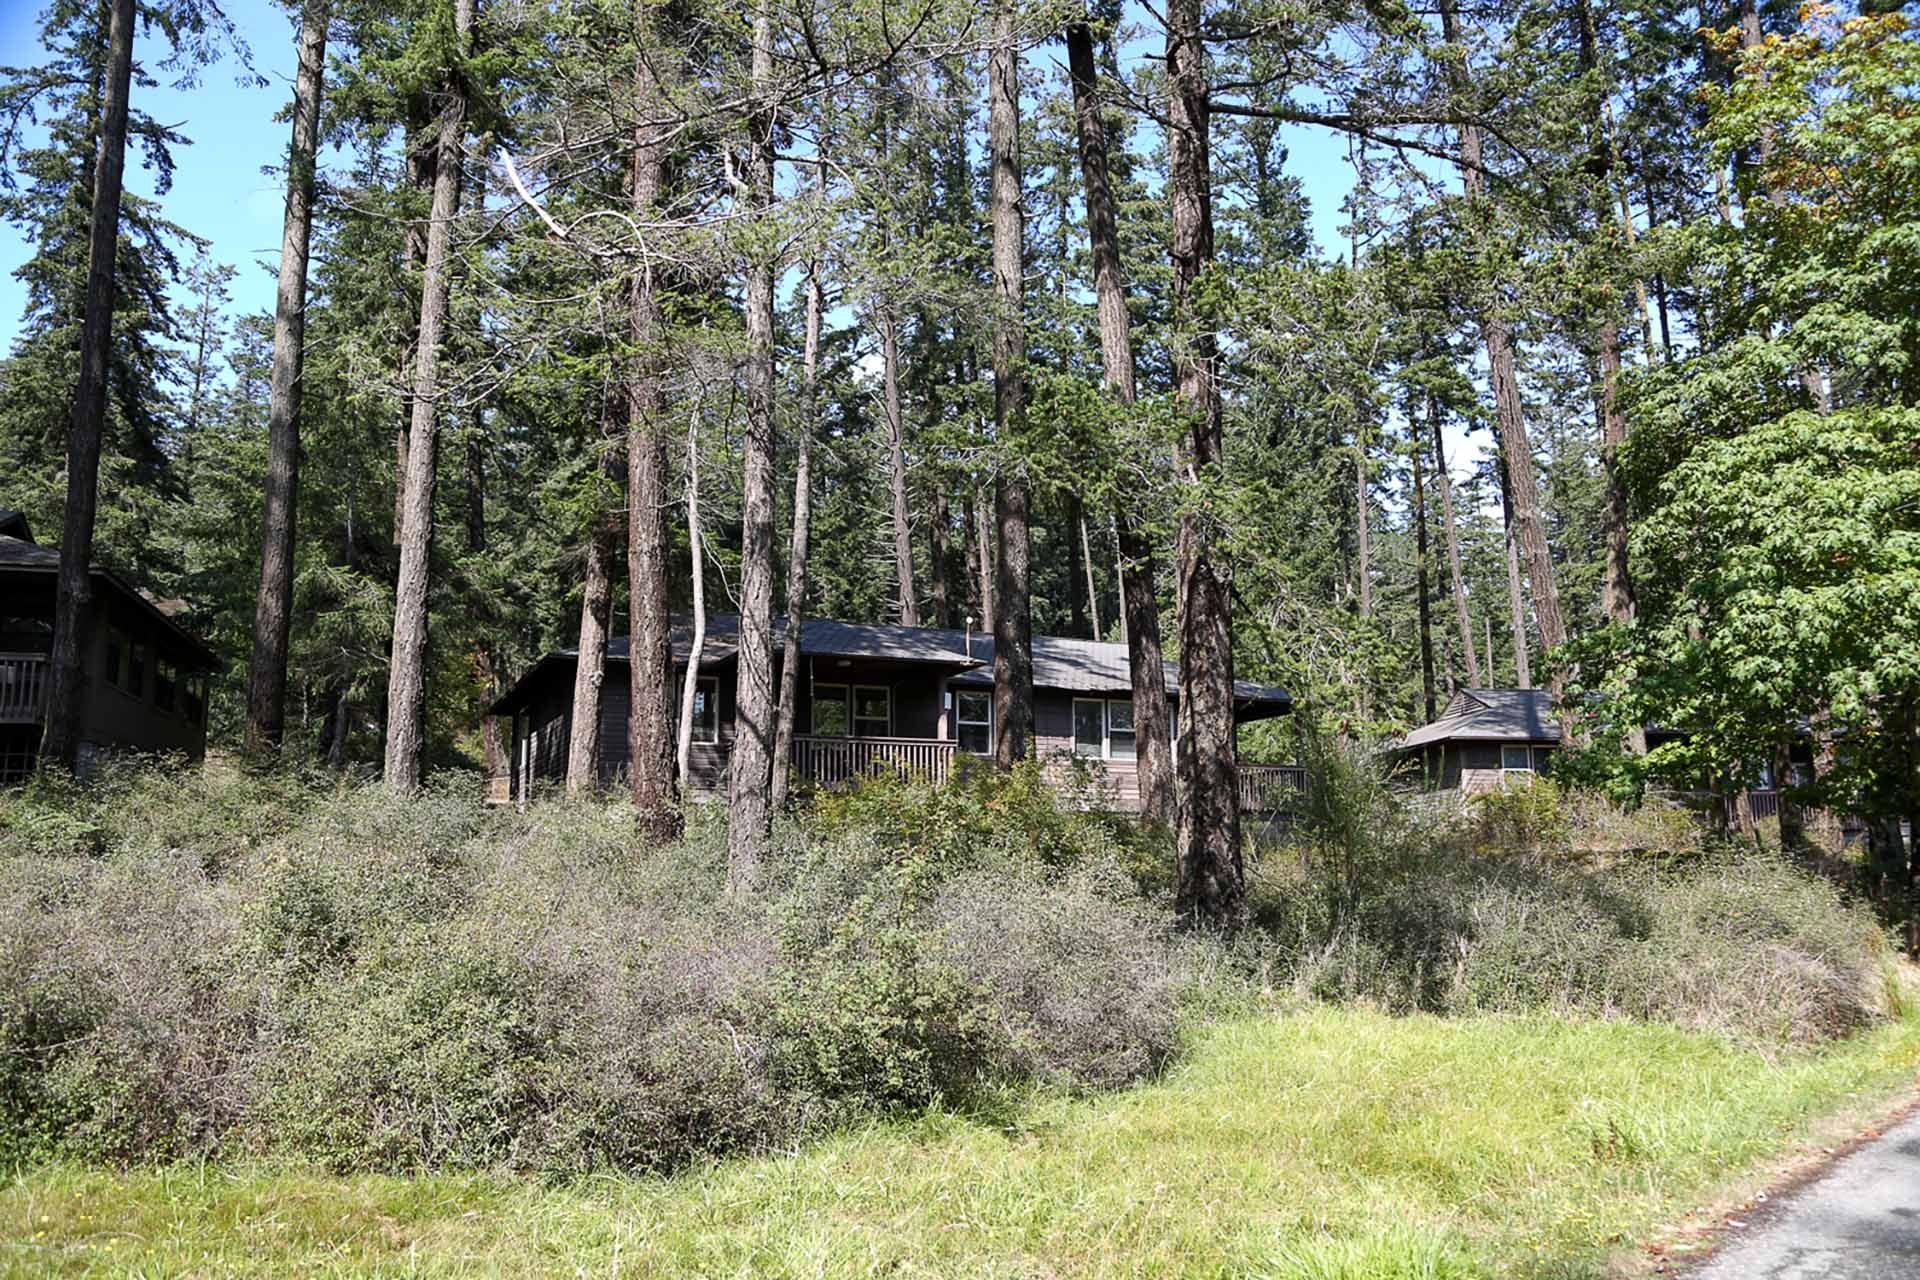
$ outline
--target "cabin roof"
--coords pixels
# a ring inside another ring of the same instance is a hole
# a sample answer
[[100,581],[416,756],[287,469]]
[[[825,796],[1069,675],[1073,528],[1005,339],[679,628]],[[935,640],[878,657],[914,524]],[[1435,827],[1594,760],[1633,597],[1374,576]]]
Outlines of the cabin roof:
[[[992,633],[886,624],[859,624],[826,619],[806,619],[802,626],[801,653],[814,656],[876,659],[945,667],[959,672],[950,678],[955,685],[991,687],[994,646]],[[1091,693],[1120,693],[1130,691],[1128,646],[1120,643],[1037,635],[1032,640],[1035,688]],[[721,667],[737,658],[740,615],[724,613],[708,616],[700,666],[703,671]],[[1236,680],[1236,699],[1247,709],[1275,716],[1291,711],[1292,696],[1278,688]],[[570,665],[578,661],[577,648],[548,654],[493,706],[495,714],[516,709],[529,682],[551,665]],[[690,622],[676,617],[672,631],[675,663],[684,665],[692,648]],[[611,638],[607,648],[608,661],[627,662],[629,654],[628,638]],[[1177,665],[1164,663],[1167,692],[1177,693]],[[785,618],[774,619],[775,644],[784,643]]]
[[1561,730],[1554,716],[1551,690],[1539,689],[1507,689],[1471,688],[1459,690],[1437,719],[1410,732],[1392,746],[1394,750],[1407,750],[1445,741],[1489,741],[1558,744]]
[[[205,644],[181,626],[170,614],[184,610],[182,602],[157,600],[97,563],[90,567],[91,576],[106,583],[152,621],[156,627],[173,637],[190,655],[190,661],[198,669],[210,670],[217,665],[215,656]],[[29,537],[17,536],[8,529],[27,532],[26,522],[13,512],[0,510],[0,573],[57,577],[60,559],[58,549],[39,545]]]

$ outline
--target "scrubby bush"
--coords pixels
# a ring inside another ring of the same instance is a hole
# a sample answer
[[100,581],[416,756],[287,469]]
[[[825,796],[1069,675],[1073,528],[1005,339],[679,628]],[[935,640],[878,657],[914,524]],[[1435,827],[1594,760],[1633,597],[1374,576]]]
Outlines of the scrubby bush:
[[[563,800],[494,812],[453,788],[410,797],[324,780],[281,782],[212,769],[115,776],[97,790],[29,786],[0,802],[0,1128],[11,1160],[52,1153],[121,1161],[236,1149],[301,1156],[337,1169],[515,1168],[556,1173],[669,1168],[708,1154],[777,1144],[867,1111],[969,1101],[1030,1079],[1091,1088],[1139,1079],[1165,1061],[1173,1043],[1182,950],[1121,868],[1128,854],[1101,820],[1040,801],[1030,774],[966,782],[967,805],[927,787],[872,788],[780,830],[765,885],[752,894],[727,892],[723,827],[695,809],[684,841],[660,848],[642,839],[626,804]],[[1039,833],[1043,857],[1021,848],[1018,832]]]

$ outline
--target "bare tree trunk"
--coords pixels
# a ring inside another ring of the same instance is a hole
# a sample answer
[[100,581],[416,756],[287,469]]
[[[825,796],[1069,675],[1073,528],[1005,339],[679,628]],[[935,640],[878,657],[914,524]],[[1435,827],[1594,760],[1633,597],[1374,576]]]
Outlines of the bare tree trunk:
[[[1174,819],[1175,783],[1152,544],[1118,500],[1113,511],[1122,626],[1129,651],[1129,669],[1137,748],[1136,768],[1143,822],[1170,827]],[[1101,114],[1091,32],[1084,22],[1068,26],[1066,36],[1090,247],[1093,261],[1104,374],[1110,393],[1124,405],[1136,401],[1136,375],[1110,172],[1107,134]]]
[[944,480],[936,476],[931,486],[929,531],[930,551],[930,608],[933,626],[948,628],[955,627],[950,568],[952,554],[950,528],[951,504]]
[[[612,516],[595,520],[587,545],[569,740],[567,788],[571,794],[598,787],[601,764],[600,728],[602,717],[604,674],[612,605],[612,568],[617,551],[617,526]],[[618,455],[606,453],[601,459],[602,470],[617,474],[623,469]]]
[[85,682],[82,647],[92,614],[91,565],[96,518],[99,462],[103,442],[115,285],[115,254],[119,228],[135,17],[133,0],[113,0],[109,29],[106,81],[92,194],[88,271],[81,332],[80,369],[71,407],[67,446],[67,488],[57,582],[55,619],[41,763],[71,770],[78,764]]
[[[1179,552],[1181,732],[1179,746],[1179,813],[1177,914],[1192,925],[1228,926],[1241,915],[1244,893],[1237,786],[1231,607],[1231,566],[1215,545],[1218,532],[1197,491],[1182,514]],[[1167,11],[1167,64],[1169,73],[1168,188],[1171,205],[1175,359],[1179,398],[1187,421],[1181,472],[1195,491],[1219,481],[1225,459],[1222,414],[1215,369],[1216,345],[1209,317],[1197,313],[1194,293],[1214,260],[1210,200],[1208,88],[1201,32],[1201,0],[1170,0]]]
[[900,394],[898,325],[890,304],[883,304],[878,316],[883,360],[883,398],[888,430],[889,474],[891,491],[894,562],[901,622],[905,626],[920,626],[920,616],[915,579],[909,505],[904,416]]
[[1364,445],[1357,426],[1354,452],[1355,474],[1355,513],[1357,590],[1360,615],[1363,620],[1370,621],[1373,615],[1372,602],[1370,539],[1370,504],[1368,494],[1369,469]]
[[1001,463],[995,483],[995,513],[999,551],[995,616],[994,705],[996,760],[1004,769],[1030,754],[1033,716],[1029,558],[1029,484],[1015,446],[1023,430],[1026,407],[1026,343],[1023,290],[1023,220],[1021,190],[1017,10],[1010,0],[1000,0],[994,11],[988,78],[995,312],[993,336],[996,429]]
[[1102,637],[1098,587],[1095,568],[1096,562],[1091,549],[1089,531],[1083,507],[1076,497],[1075,502],[1081,559],[1085,574],[1086,595],[1091,635],[1096,640]]
[[[439,447],[439,394],[438,363],[449,302],[451,244],[461,185],[467,98],[461,71],[449,70],[437,127],[435,180],[422,283],[418,346],[414,367],[412,417],[404,498],[400,570],[396,590],[384,775],[388,786],[401,791],[417,791],[422,781],[431,563]],[[460,49],[466,49],[474,19],[474,0],[455,0],[455,38]]]
[[[652,261],[641,264],[630,287],[631,331],[635,351],[628,386],[628,534],[630,710],[629,789],[642,829],[657,843],[676,838],[682,826],[676,785],[672,709],[673,668],[665,514],[669,498],[664,415],[663,358],[666,330]],[[632,162],[632,210],[642,223],[657,217],[665,180],[665,144],[652,121],[666,113],[666,103],[649,58],[659,53],[651,0],[636,0],[636,28],[640,36],[635,66],[635,132]]]
[[288,646],[293,592],[306,286],[317,143],[329,9],[328,0],[305,0],[302,10],[273,339],[261,566],[248,679],[247,754],[258,758],[279,748],[284,730]]
[[687,492],[686,507],[691,561],[692,635],[678,713],[677,750],[677,775],[682,791],[691,789],[690,761],[694,712],[698,688],[698,675],[704,654],[706,628],[703,535],[699,506],[698,439],[699,411],[697,405],[689,417],[687,444]]
[[[1436,398],[1430,395],[1428,403],[1428,423],[1434,451],[1436,483],[1440,499],[1452,591],[1470,686],[1481,686],[1481,668],[1477,657],[1466,595],[1458,535],[1451,494],[1451,483],[1446,460],[1443,438],[1443,425]],[[1488,683],[1492,680],[1490,646],[1488,656]]]
[[1069,615],[1068,632],[1076,637],[1085,636],[1097,639],[1097,628],[1089,631],[1087,607],[1092,594],[1093,582],[1091,567],[1087,564],[1084,549],[1084,521],[1081,502],[1077,494],[1070,491],[1061,496],[1064,508],[1060,522],[1066,526],[1066,544]]
[[[392,542],[397,551],[404,538],[406,478],[409,470],[410,438],[413,409],[413,379],[419,339],[417,303],[404,317],[398,374],[401,386],[400,420],[395,433],[395,478]],[[425,93],[415,93],[408,99],[407,147],[406,161],[409,185],[415,190],[431,192],[435,185],[439,150],[436,135],[430,133],[433,123],[430,101]],[[404,237],[405,279],[410,282],[419,277],[427,254],[428,228],[410,221]]]
[[1416,593],[1424,710],[1426,722],[1432,722],[1437,714],[1435,659],[1431,615],[1428,526],[1424,483],[1423,442],[1410,405],[1408,416],[1412,437],[1411,463],[1413,515],[1416,538]]
[[[1516,371],[1511,331],[1496,299],[1489,299],[1480,317],[1507,476],[1513,532],[1524,555],[1528,580],[1532,586],[1533,608],[1545,650],[1551,651],[1564,643],[1566,637],[1554,568],[1539,507],[1538,487]],[[1485,198],[1481,135],[1477,126],[1469,123],[1459,126],[1463,188],[1470,203]],[[1460,42],[1455,0],[1440,0],[1444,36],[1450,44]],[[1464,61],[1447,64],[1455,92],[1464,99],[1468,86]]]
[[1516,686],[1520,688],[1533,688],[1530,665],[1529,640],[1524,590],[1517,544],[1510,519],[1506,528],[1505,547],[1512,639],[1515,657]]
[[[773,331],[776,266],[770,249],[757,246],[746,270],[745,302],[746,360],[746,415],[743,468],[743,527],[740,589],[741,609],[734,738],[730,762],[729,884],[747,889],[758,883],[766,844],[775,696],[772,684],[772,640],[775,514],[774,510],[776,406]],[[745,164],[749,203],[755,217],[764,217],[774,203],[773,26],[769,0],[760,0],[753,11],[751,73],[755,102],[749,124],[749,153]]]
[[[468,552],[476,555],[486,550],[487,532],[485,513],[486,491],[482,412],[475,407],[466,448],[465,478],[467,489],[466,532]],[[507,746],[503,741],[498,717],[483,713],[480,728],[485,774],[489,779],[501,776],[508,770]],[[501,694],[502,667],[493,640],[483,636],[476,645],[475,671],[488,706]],[[486,622],[490,624],[496,620],[489,616]]]
[[[787,613],[773,754],[770,769],[770,806],[775,813],[783,812],[787,805],[792,746],[797,710],[797,683],[807,599],[807,570],[810,548],[811,488],[810,478],[812,443],[819,419],[818,362],[824,303],[819,257],[808,260],[803,361],[804,417],[798,434],[791,538],[787,585]],[[818,190],[823,202],[826,194],[825,157],[817,169]],[[936,585],[940,581],[936,559]]]
[[979,597],[981,611],[980,624],[982,630],[993,633],[996,629],[995,589],[997,573],[990,513],[991,505],[983,485],[969,502],[969,513],[976,553]]

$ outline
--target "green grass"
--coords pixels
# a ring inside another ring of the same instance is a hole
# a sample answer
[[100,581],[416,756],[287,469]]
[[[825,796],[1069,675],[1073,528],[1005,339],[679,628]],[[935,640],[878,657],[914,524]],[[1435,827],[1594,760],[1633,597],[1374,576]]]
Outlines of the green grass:
[[842,1136],[789,1156],[735,1161],[669,1179],[596,1179],[561,1187],[488,1176],[331,1178],[273,1168],[176,1167],[121,1175],[60,1165],[24,1174],[0,1192],[0,1259],[12,1274],[203,1274],[725,1276],[1268,1276],[1307,1280],[1528,1275],[1572,1278],[1602,1274],[1609,1256],[1791,1146],[1823,1117],[1876,1104],[1913,1082],[1920,1055],[1920,1021],[1907,1018],[1821,1052],[1774,1057],[1664,1027],[1544,1018],[1443,1020],[1327,1008],[1219,1023],[1201,1034],[1185,1063],[1156,1085],[1085,1100],[1042,1099],[996,1124],[943,1115]]

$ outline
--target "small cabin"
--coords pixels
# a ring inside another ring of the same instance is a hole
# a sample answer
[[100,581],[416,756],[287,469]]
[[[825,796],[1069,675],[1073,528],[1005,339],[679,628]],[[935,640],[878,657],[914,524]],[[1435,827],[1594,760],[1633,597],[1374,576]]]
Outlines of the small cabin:
[[[84,774],[104,755],[116,751],[168,753],[199,760],[205,753],[208,674],[216,667],[213,653],[172,618],[169,609],[97,564],[91,568],[94,609],[81,646],[83,682],[79,766]],[[24,780],[36,767],[44,728],[60,552],[38,544],[21,514],[0,509],[0,784]]]
[[1526,781],[1544,769],[1561,742],[1561,730],[1554,713],[1550,690],[1471,688],[1457,691],[1440,716],[1431,723],[1412,731],[1388,747],[1399,777],[1433,792],[1457,792],[1468,796],[1492,790],[1509,781]]
[[[993,752],[993,637],[972,631],[807,619],[802,626],[791,769],[803,784],[833,786],[878,772],[911,773],[941,780],[964,758]],[[1032,640],[1036,755],[1045,762],[1077,762],[1097,778],[1114,811],[1137,812],[1140,805],[1128,646],[1116,643],[1037,635]],[[522,800],[541,784],[565,780],[578,651],[548,653],[490,708],[511,726],[510,774],[492,784],[496,798]],[[735,733],[739,616],[718,613],[709,617],[697,670],[689,774],[695,793],[723,792]],[[599,728],[601,782],[611,783],[624,776],[630,757],[628,640],[617,636],[607,644]],[[1271,814],[1301,778],[1293,765],[1240,764],[1242,810]],[[1290,713],[1293,701],[1285,691],[1239,680],[1235,698],[1236,724]],[[676,709],[691,655],[691,626],[677,619],[672,634]],[[779,683],[786,620],[775,619],[774,685]],[[1164,677],[1170,711],[1177,705],[1177,668],[1167,662]]]

